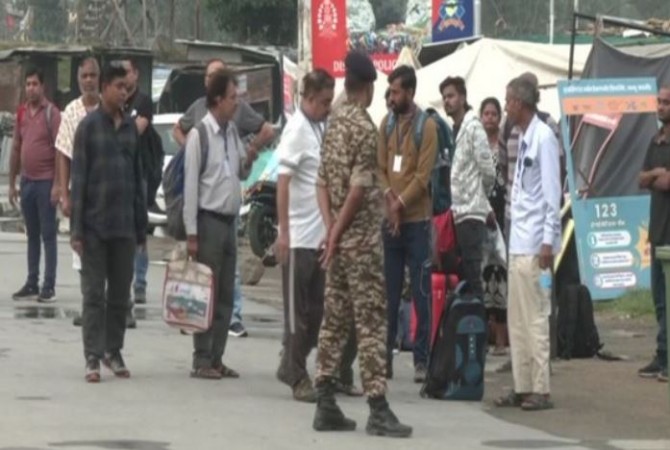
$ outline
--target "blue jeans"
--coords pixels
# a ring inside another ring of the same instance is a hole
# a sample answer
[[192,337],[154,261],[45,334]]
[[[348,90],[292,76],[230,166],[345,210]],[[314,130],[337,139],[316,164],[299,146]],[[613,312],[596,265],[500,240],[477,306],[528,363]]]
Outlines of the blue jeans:
[[413,348],[414,362],[415,366],[419,364],[427,365],[429,349],[431,289],[430,285],[431,275],[430,247],[431,229],[430,221],[401,224],[400,233],[397,237],[391,236],[385,223],[383,232],[384,250],[384,268],[386,284],[388,324],[387,351],[390,360],[398,331],[398,319],[399,309],[405,276],[405,265],[409,266],[410,275],[411,291],[417,316],[417,324],[416,337]]
[[662,263],[656,257],[656,247],[652,245],[651,285],[652,293],[657,321],[658,321],[659,329],[657,336],[657,355],[659,363],[662,367],[667,368],[668,364],[667,355],[667,339],[666,308],[666,286],[663,267]]
[[242,319],[241,315],[243,298],[241,290],[241,285],[239,268],[236,266],[233,298],[233,313],[231,323],[231,325],[237,323],[241,323]]
[[147,248],[146,245],[142,248],[138,247],[134,259],[134,280],[133,289],[135,293],[141,292],[142,293],[146,293],[146,289],[147,283],[146,279],[148,270],[149,261]]
[[35,288],[39,288],[39,276],[41,253],[41,239],[44,245],[45,255],[45,269],[43,289],[54,289],[55,285],[57,262],[57,237],[56,208],[51,202],[51,192],[53,184],[53,180],[38,180],[34,181],[22,178],[20,187],[21,199],[21,207],[24,218],[28,240],[28,270],[27,285]]

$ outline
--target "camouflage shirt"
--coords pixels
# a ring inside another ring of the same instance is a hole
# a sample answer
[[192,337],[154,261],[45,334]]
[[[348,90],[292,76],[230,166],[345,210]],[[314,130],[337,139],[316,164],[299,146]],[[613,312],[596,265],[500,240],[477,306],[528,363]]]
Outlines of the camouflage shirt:
[[331,212],[335,221],[343,207],[351,187],[356,186],[365,188],[365,198],[348,229],[344,233],[339,243],[340,249],[367,249],[379,247],[381,236],[382,210],[382,194],[378,184],[377,171],[378,171],[377,158],[378,135],[376,127],[368,113],[362,106],[350,102],[346,102],[333,112],[328,124],[323,143],[321,164],[319,169],[317,184],[327,188],[330,200]]

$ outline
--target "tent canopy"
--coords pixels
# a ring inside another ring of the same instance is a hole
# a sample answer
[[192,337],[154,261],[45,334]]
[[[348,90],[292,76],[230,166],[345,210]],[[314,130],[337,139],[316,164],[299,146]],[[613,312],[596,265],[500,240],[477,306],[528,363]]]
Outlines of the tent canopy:
[[[477,109],[482,100],[490,96],[497,97],[503,104],[507,85],[513,78],[529,70],[537,75],[542,92],[540,108],[551,113],[556,119],[560,114],[556,85],[557,81],[568,77],[570,46],[489,39],[483,38],[470,45],[466,45],[449,56],[417,70],[418,85],[415,100],[421,108],[432,107],[444,115],[439,85],[448,76],[462,76],[466,81],[469,103]],[[369,111],[374,121],[379,124],[387,112],[384,97],[388,84],[386,75],[378,71],[378,78],[375,84],[375,95]],[[580,75],[588,57],[592,45],[579,45],[575,46],[574,73],[576,77]],[[338,79],[336,86],[336,103],[342,101],[344,96],[344,84],[342,79]]]
[[[482,100],[488,97],[497,97],[503,104],[508,82],[525,72],[533,72],[537,77],[542,91],[540,109],[550,112],[555,119],[559,116],[560,110],[555,86],[557,81],[568,78],[570,45],[555,45],[516,41],[499,40],[484,38],[458,50],[450,55],[417,71],[418,84],[415,102],[424,107],[430,106],[442,111],[442,103],[439,85],[447,76],[460,76],[465,79],[468,92],[468,101],[474,108],[478,108]],[[574,64],[574,73],[576,77],[580,75],[590,52],[591,45],[576,45],[575,49]]]

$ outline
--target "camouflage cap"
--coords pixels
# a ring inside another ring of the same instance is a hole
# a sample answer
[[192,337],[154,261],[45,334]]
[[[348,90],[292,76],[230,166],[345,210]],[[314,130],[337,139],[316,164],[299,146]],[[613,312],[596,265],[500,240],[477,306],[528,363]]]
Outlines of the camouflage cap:
[[372,61],[368,55],[359,51],[350,51],[345,59],[346,76],[354,78],[362,82],[366,82],[370,83],[375,81],[377,78],[377,73]]

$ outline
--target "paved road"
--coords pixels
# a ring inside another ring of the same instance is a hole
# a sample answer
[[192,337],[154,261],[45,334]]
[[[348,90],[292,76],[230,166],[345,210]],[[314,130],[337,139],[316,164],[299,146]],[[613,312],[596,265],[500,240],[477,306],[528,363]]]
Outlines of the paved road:
[[362,399],[342,399],[341,403],[347,414],[358,421],[358,432],[343,434],[318,434],[311,429],[314,406],[292,402],[289,390],[275,380],[281,329],[281,315],[277,308],[279,283],[276,272],[267,274],[260,286],[246,290],[245,321],[250,333],[250,338],[230,340],[225,362],[242,373],[240,380],[205,381],[189,379],[191,340],[166,326],[160,319],[159,298],[163,267],[152,263],[149,276],[149,305],[138,310],[139,327],[127,333],[125,356],[134,377],[129,380],[118,380],[104,372],[101,385],[87,385],[84,380],[80,329],[73,327],[69,318],[79,308],[78,280],[69,268],[70,254],[65,241],[61,242],[57,306],[44,308],[11,301],[11,292],[22,283],[24,275],[24,240],[21,235],[0,234],[0,421],[0,450],[95,449],[186,450],[230,449],[300,449],[305,448],[342,449],[506,449],[667,448],[631,446],[622,442],[603,447],[577,443],[493,418],[478,403],[451,403],[422,400],[417,394],[417,386],[411,383],[411,355],[400,355],[394,380],[390,384],[389,399],[398,416],[415,427],[415,436],[410,442],[367,437],[363,431],[368,407]]

